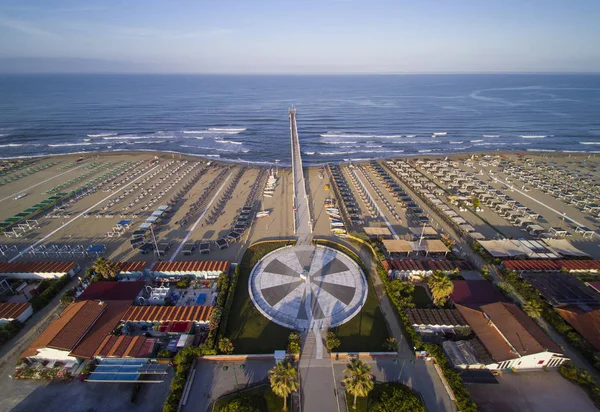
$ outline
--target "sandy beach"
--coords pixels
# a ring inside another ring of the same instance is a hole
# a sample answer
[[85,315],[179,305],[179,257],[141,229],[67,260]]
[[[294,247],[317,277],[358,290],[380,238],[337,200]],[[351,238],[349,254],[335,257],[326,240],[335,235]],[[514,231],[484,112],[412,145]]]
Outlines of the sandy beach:
[[[120,167],[130,167],[108,184],[72,203],[67,202],[59,217],[52,218],[52,208],[36,217],[38,227],[21,232],[19,237],[4,235],[1,244],[12,250],[4,253],[7,260],[80,260],[82,257],[31,255],[30,250],[43,245],[86,249],[92,245],[105,245],[105,257],[116,261],[157,260],[153,253],[143,254],[130,246],[131,233],[159,206],[165,204],[171,195],[182,191],[182,198],[169,209],[170,219],[154,228],[157,243],[171,242],[171,248],[160,260],[222,260],[239,261],[246,245],[265,239],[293,237],[291,169],[282,167],[277,170],[277,184],[273,197],[264,197],[259,186],[253,204],[255,211],[269,210],[269,216],[255,220],[228,249],[219,250],[213,242],[229,234],[241,209],[248,200],[252,186],[260,174],[261,168],[238,164],[212,161],[191,156],[142,152],[72,155],[32,159],[34,165],[54,161],[59,164],[0,186],[0,219],[7,219],[51,196],[50,190],[61,184],[60,193],[69,192],[94,179]],[[411,237],[409,227],[416,226],[384,187],[377,187],[381,183],[368,163],[342,164],[341,170],[356,198],[362,223],[354,224],[349,230],[361,232],[363,226],[385,227],[389,224],[400,238]],[[476,176],[544,217],[539,223],[545,228],[568,226],[554,210],[558,210],[592,230],[598,230],[598,223],[593,216],[534,188],[527,192],[510,189],[498,181],[507,181],[502,168],[490,166],[483,175]],[[324,204],[326,197],[335,197],[329,174],[320,172],[319,167],[307,167],[305,171],[314,219],[314,236],[333,238]],[[448,204],[462,217],[487,238],[497,235],[493,225],[508,237],[529,239],[533,236],[507,223],[505,219],[493,211],[485,209],[479,216]],[[572,171],[585,169],[586,178],[595,184],[600,179],[597,157],[582,154],[526,153],[525,158],[557,166],[570,165]],[[351,182],[351,175],[358,177],[383,214],[373,217]],[[594,238],[585,238],[571,230],[571,242],[594,257],[600,257],[600,252]],[[184,241],[211,242],[211,253],[202,255],[197,251],[188,256],[181,253],[174,255]],[[214,209],[227,186],[239,172],[238,181],[220,212]],[[106,234],[121,220],[131,220],[130,227],[120,236],[110,237]],[[474,173],[479,171],[465,166],[464,161],[474,156],[470,154],[456,154],[447,158],[458,161],[457,168]],[[178,224],[204,192],[205,198],[186,224]],[[491,158],[498,156],[517,161],[523,157],[513,153],[490,153]],[[181,190],[195,172],[202,176],[187,191]],[[406,161],[444,159],[440,156],[403,157]],[[149,200],[171,185],[164,195],[148,207]],[[437,216],[431,216],[432,227],[440,229]],[[171,184],[187,168],[190,172],[175,184]],[[385,201],[393,206],[400,220],[395,219]],[[210,223],[207,216],[217,211],[220,215]],[[149,192],[137,202],[133,203],[145,188]],[[410,192],[405,182],[397,179],[401,187]],[[421,170],[424,175],[436,184],[434,177]],[[120,198],[113,206],[106,207],[111,201]],[[478,154],[476,159],[484,159],[485,154]],[[15,200],[22,192],[27,195]],[[76,180],[85,173],[85,179]]]

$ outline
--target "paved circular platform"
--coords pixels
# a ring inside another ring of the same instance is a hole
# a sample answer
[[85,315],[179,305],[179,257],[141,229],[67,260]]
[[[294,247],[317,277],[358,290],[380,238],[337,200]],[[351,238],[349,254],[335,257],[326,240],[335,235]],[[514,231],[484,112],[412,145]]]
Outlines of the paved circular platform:
[[360,267],[347,255],[332,248],[321,246],[292,246],[276,250],[266,255],[256,264],[251,273],[248,287],[253,303],[262,314],[277,324],[296,330],[306,330],[314,328],[325,329],[345,323],[360,311],[365,302],[367,294],[367,282]]

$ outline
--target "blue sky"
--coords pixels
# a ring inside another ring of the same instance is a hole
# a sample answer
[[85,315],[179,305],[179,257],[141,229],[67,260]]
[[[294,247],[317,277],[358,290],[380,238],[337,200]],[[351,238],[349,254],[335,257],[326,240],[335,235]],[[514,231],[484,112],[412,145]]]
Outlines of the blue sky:
[[10,62],[19,61],[19,70],[57,70],[67,67],[69,71],[113,71],[203,73],[374,73],[489,72],[600,72],[600,0],[291,0],[134,1],[0,0],[0,59]]

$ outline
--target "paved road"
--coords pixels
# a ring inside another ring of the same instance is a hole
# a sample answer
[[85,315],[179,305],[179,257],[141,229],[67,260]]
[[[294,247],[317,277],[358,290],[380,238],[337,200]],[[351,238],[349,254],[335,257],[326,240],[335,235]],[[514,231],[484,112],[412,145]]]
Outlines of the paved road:
[[298,244],[310,243],[311,235],[312,234],[309,204],[304,175],[300,148],[296,122],[296,111],[293,109],[289,111],[292,154],[292,161],[294,185],[294,198],[295,216],[296,234],[298,238]]
[[[195,372],[188,398],[181,410],[183,412],[207,412],[214,401],[227,393],[263,382],[268,383],[268,372],[275,364],[274,360],[249,360],[242,362],[238,361],[232,362],[201,360],[196,361],[195,368]],[[223,370],[226,365],[228,370]]]

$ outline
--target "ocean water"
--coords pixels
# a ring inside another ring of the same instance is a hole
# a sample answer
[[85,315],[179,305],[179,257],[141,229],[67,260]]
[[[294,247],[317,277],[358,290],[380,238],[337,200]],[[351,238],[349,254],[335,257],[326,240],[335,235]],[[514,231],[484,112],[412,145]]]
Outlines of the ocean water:
[[497,75],[274,76],[164,75],[46,75],[0,76],[0,156],[8,157],[103,151],[154,150],[178,152],[231,161],[290,164],[288,108],[296,106],[301,147],[305,164],[396,157],[407,155],[484,151],[533,151],[600,152],[600,75]]

